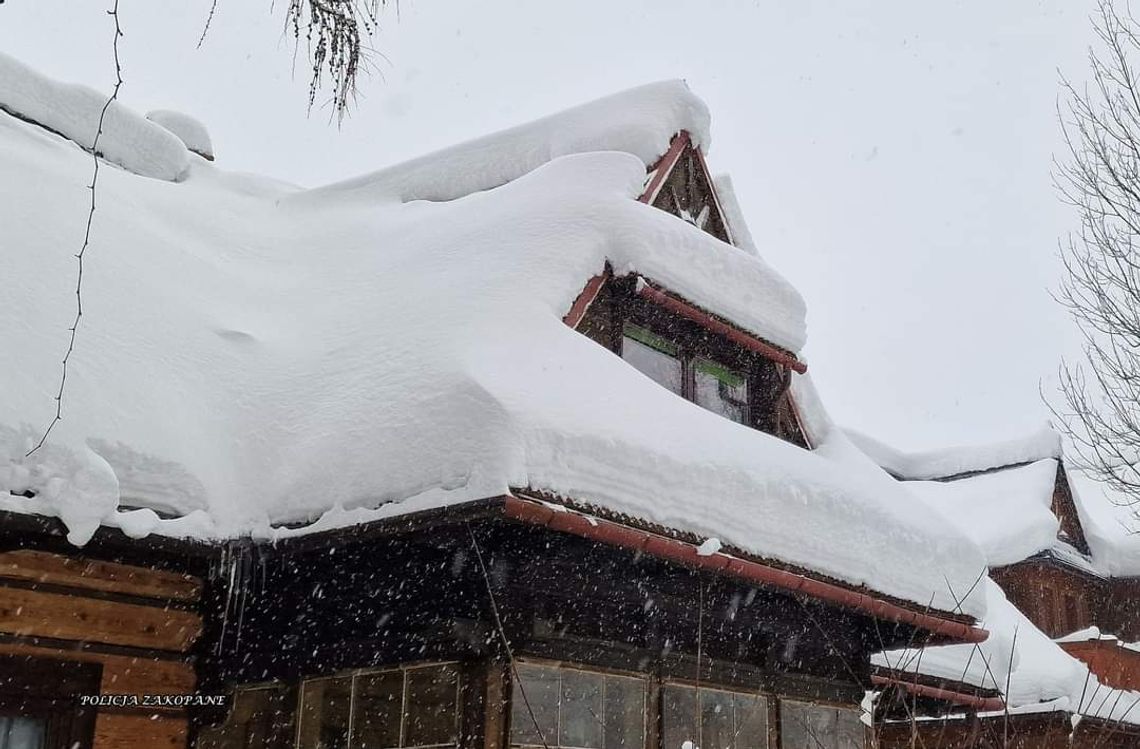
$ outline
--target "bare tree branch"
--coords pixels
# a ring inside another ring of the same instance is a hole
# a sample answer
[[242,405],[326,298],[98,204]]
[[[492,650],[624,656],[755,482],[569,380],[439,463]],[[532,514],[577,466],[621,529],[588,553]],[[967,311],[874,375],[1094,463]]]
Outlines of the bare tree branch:
[[1088,52],[1093,81],[1081,88],[1062,78],[1064,97],[1057,110],[1068,157],[1055,163],[1054,181],[1064,201],[1076,209],[1080,224],[1060,247],[1066,276],[1056,297],[1069,311],[1084,335],[1083,362],[1062,362],[1059,375],[1063,403],[1050,405],[1071,440],[1080,465],[1133,503],[1140,502],[1140,83],[1134,61],[1140,54],[1140,30],[1130,13],[1118,11],[1111,0],[1100,0],[1092,21],[1099,45]]
[[76,312],[69,330],[68,344],[61,362],[61,374],[55,399],[55,413],[36,444],[24,456],[30,456],[42,447],[54,428],[62,419],[63,396],[67,380],[69,362],[75,347],[77,333],[83,314],[82,295],[85,253],[89,247],[96,208],[97,189],[100,166],[99,142],[102,136],[106,114],[111,106],[117,99],[123,81],[119,53],[119,40],[123,36],[119,16],[119,0],[113,0],[113,5],[107,12],[113,20],[114,30],[112,49],[116,80],[111,94],[101,109],[91,149],[93,166],[91,183],[87,186],[91,195],[83,240],[76,257],[78,266],[75,286]]

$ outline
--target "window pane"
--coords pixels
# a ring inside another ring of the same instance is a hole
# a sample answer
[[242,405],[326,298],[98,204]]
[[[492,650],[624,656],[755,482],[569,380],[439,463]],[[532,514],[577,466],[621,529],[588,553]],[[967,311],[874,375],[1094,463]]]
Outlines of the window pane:
[[[533,746],[552,746],[556,744],[559,697],[559,674],[556,669],[522,664],[517,666],[518,677],[512,693],[512,710],[511,723],[512,743]],[[541,737],[535,727],[536,719],[541,732]],[[533,714],[533,718],[527,708],[528,703]]]
[[355,682],[352,740],[353,749],[396,749],[400,744],[400,723],[403,693],[403,673],[399,670],[357,676]]
[[45,720],[19,716],[5,716],[0,718],[0,749],[43,749],[45,734]]
[[604,749],[642,749],[645,741],[645,682],[640,679],[606,676],[605,681],[604,724]]
[[204,749],[274,749],[292,745],[294,739],[292,714],[289,710],[284,687],[247,688],[235,691],[230,711],[223,725],[203,729],[197,744]]
[[458,669],[454,666],[435,667],[411,669],[407,671],[407,697],[403,746],[411,747],[453,744],[458,744],[457,717],[458,713],[457,696],[459,681]]
[[663,749],[696,749],[700,744],[697,732],[697,713],[696,690],[692,688],[674,685],[666,685],[662,690]]
[[748,406],[748,390],[746,377],[741,373],[708,360],[698,359],[695,364],[696,402],[703,407],[741,424],[747,422]]
[[768,702],[763,696],[738,694],[734,697],[735,707],[735,722],[734,726],[735,744],[736,749],[766,749],[768,745]]
[[837,709],[837,749],[863,749],[866,742],[866,733],[864,725],[860,719],[861,712],[855,710]]
[[733,749],[733,697],[731,693],[712,690],[700,690],[701,716],[701,723],[700,728],[702,739],[699,745],[701,749]]
[[348,745],[348,729],[350,709],[351,677],[340,677],[309,680],[302,684],[300,725],[298,749],[346,749]]
[[564,747],[578,747],[586,749],[600,749],[602,741],[602,689],[603,679],[602,675],[566,669],[561,672],[562,695],[559,720],[560,730],[558,745]]
[[622,357],[635,368],[659,384],[678,394],[682,394],[682,364],[676,355],[676,350],[666,342],[642,329],[627,325],[623,339]]
[[805,703],[786,701],[781,701],[781,749],[835,749],[836,717],[836,709]]

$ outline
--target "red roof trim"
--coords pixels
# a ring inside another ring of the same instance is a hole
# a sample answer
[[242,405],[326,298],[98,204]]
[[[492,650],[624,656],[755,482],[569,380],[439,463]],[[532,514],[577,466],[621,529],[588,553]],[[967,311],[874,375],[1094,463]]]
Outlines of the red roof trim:
[[880,619],[907,624],[963,642],[975,643],[984,641],[990,636],[986,630],[957,621],[915,611],[836,585],[719,552],[707,555],[700,555],[695,545],[562,508],[556,509],[547,504],[507,495],[504,502],[504,515],[510,519],[645,553],[692,568],[721,572],[744,580],[814,597],[843,607],[857,609]]
[[570,309],[563,318],[563,322],[570,327],[576,329],[585,315],[589,307],[597,297],[604,285],[611,275],[608,270],[603,273],[595,276],[590,279],[573,303]]
[[902,679],[873,674],[870,679],[875,686],[896,686],[904,689],[915,695],[937,699],[972,708],[980,712],[995,712],[1004,710],[1005,704],[1001,697],[985,697],[936,687]]
[[647,283],[640,283],[637,293],[642,297],[680,316],[695,322],[705,329],[720,335],[744,347],[756,352],[801,374],[807,372],[807,366],[793,355],[714,317],[708,313]]
[[691,141],[688,131],[683,130],[674,136],[667,151],[651,169],[653,175],[647,187],[638,199],[641,203],[651,204],[656,197],[659,190],[679,159],[685,148]]

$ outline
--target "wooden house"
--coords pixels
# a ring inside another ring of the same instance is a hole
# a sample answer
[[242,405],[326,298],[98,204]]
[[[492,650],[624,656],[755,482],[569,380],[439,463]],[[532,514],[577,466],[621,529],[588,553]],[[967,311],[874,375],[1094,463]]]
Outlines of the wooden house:
[[[696,485],[684,512],[653,513],[663,487],[641,490],[639,510],[610,500],[608,485],[635,487],[660,471],[711,476],[707,458],[640,452],[613,474],[553,492],[550,481],[525,480],[485,495],[421,506],[401,504],[406,495],[338,511],[350,517],[324,526],[313,517],[271,523],[239,535],[192,532],[204,515],[196,483],[170,493],[187,508],[178,519],[109,509],[102,526],[81,548],[65,541],[69,528],[36,502],[52,493],[46,479],[12,488],[0,520],[0,746],[38,749],[852,749],[864,746],[863,694],[873,683],[870,654],[892,646],[981,642],[972,609],[949,603],[942,586],[944,562],[972,574],[951,538],[933,553],[922,541],[933,532],[917,521],[902,534],[901,573],[927,569],[920,581],[890,589],[890,570],[864,557],[890,551],[893,529],[879,526],[891,518],[886,502],[867,516],[847,503],[845,472],[812,455],[820,439],[796,398],[796,380],[807,368],[788,342],[761,334],[740,314],[788,291],[758,260],[744,258],[722,195],[718,194],[697,138],[685,127],[651,146],[655,158],[616,154],[631,126],[611,101],[599,112],[615,120],[603,140],[542,125],[524,135],[582,151],[559,162],[539,148],[510,153],[500,140],[414,164],[386,179],[385,205],[411,205],[416,213],[473,207],[526,237],[550,229],[510,211],[511,199],[597,209],[589,190],[552,191],[569,166],[627,183],[630,164],[648,168],[637,207],[626,195],[600,207],[636,217],[654,235],[646,246],[674,241],[687,267],[658,263],[659,274],[631,262],[598,263],[572,282],[581,291],[560,313],[576,354],[599,363],[590,373],[625,377],[623,395],[650,391],[661,431],[683,418],[741,458],[723,471],[738,479],[736,506],[716,491]],[[731,285],[738,271],[766,282],[720,310],[675,286],[711,262],[710,278]],[[161,470],[135,483],[139,506],[171,462],[147,462],[113,444],[99,456],[120,471],[122,483],[156,464]],[[659,107],[700,124],[703,110],[678,83],[644,93],[639,111]],[[320,200],[371,199],[376,180],[304,197],[313,202],[279,211],[278,205],[298,198],[262,188],[274,201],[271,215],[315,211]],[[210,361],[224,368],[259,345],[255,335],[229,327],[200,336],[225,349]],[[786,518],[826,516],[833,506],[850,534],[820,541],[819,531]],[[473,155],[500,154],[484,181],[447,172]],[[552,473],[573,461],[575,444],[550,441]],[[508,408],[490,412],[466,449],[477,450]],[[337,393],[314,392],[311,411],[335,410]],[[796,481],[821,471],[830,483],[814,493]],[[462,215],[464,243],[477,234],[477,211]],[[368,466],[379,488],[396,461]],[[767,533],[784,546],[770,554],[751,532]],[[142,399],[163,380],[153,377],[128,395]],[[420,419],[449,417],[425,400]],[[274,389],[257,382],[241,395],[252,399]],[[824,563],[832,547],[843,547],[846,561]],[[315,496],[311,505],[332,510],[339,500]],[[545,180],[526,195],[512,181]],[[755,462],[772,480],[760,483],[748,472]],[[331,355],[367,360],[356,351],[333,347]],[[232,200],[259,195],[243,181]],[[469,475],[439,481],[450,486],[475,484]],[[599,443],[615,452],[619,438],[603,433]],[[684,446],[712,456],[721,445]],[[486,383],[462,393],[477,403]],[[239,472],[261,469],[252,460],[236,463]],[[520,368],[530,352],[508,351]],[[274,229],[274,253],[289,232]],[[433,282],[447,269],[440,261],[428,275]],[[139,428],[161,430],[150,413]],[[296,416],[276,433],[299,431]],[[288,474],[295,466],[279,462],[273,470]],[[356,328],[357,339],[384,338]],[[193,428],[194,411],[178,413]]]

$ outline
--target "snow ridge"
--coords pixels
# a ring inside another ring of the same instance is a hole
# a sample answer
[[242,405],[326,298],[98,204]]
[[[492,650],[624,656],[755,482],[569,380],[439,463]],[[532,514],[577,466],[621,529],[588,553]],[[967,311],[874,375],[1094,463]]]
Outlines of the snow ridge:
[[[93,148],[101,113],[109,97],[85,86],[61,83],[47,78],[0,51],[0,109],[54,131],[88,151]],[[184,177],[189,165],[188,150],[176,136],[116,101],[107,108],[98,142],[99,152],[105,159],[141,176],[171,181],[176,181]]]

